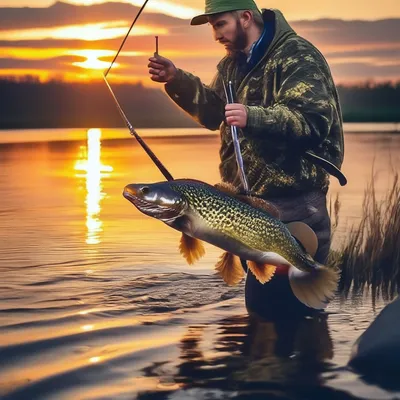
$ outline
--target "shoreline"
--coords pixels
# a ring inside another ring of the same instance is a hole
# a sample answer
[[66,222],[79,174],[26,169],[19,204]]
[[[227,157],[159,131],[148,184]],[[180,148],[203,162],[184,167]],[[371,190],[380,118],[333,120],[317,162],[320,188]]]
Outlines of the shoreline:
[[[102,142],[114,140],[131,140],[132,136],[127,128],[45,128],[41,129],[34,128],[30,129],[0,129],[0,144],[16,144],[29,143],[52,142],[83,142],[87,141],[88,133],[91,129],[100,131],[100,137]],[[219,138],[219,131],[210,131],[204,128],[200,127],[196,128],[137,128],[138,133],[143,139],[150,140],[171,140],[176,139],[183,140],[200,139],[215,139]],[[374,135],[395,135],[400,134],[400,123],[344,123],[344,135],[353,134]]]

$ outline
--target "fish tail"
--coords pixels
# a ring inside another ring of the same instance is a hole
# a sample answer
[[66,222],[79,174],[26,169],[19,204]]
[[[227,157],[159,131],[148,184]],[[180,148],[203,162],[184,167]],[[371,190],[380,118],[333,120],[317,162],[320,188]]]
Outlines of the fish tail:
[[315,263],[314,270],[310,272],[305,272],[300,270],[293,266],[289,267],[289,282],[293,292],[300,302],[314,309],[324,309],[333,297],[337,288],[340,275],[338,270]]

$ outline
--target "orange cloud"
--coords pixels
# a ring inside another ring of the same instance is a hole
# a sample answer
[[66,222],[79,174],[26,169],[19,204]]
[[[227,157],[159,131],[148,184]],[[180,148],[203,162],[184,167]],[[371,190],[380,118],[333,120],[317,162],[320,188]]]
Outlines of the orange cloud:
[[[117,21],[113,22],[107,22],[92,24],[64,26],[60,27],[33,29],[11,30],[0,31],[0,40],[8,41],[29,40],[58,39],[64,40],[73,39],[77,39],[87,41],[94,41],[118,38],[125,36],[128,30],[129,22],[125,21]],[[134,26],[130,33],[133,36],[144,36],[153,34],[160,35],[168,35],[167,29],[159,27],[143,26]]]
[[[12,12],[6,9],[0,9],[0,75],[10,75],[19,76],[25,73],[37,75],[42,79],[61,77],[67,80],[92,80],[101,78],[101,72],[107,69],[128,29],[131,20],[139,9],[131,4],[115,3],[106,3],[83,7],[59,2],[50,7],[41,9],[16,9]],[[392,79],[400,78],[400,19],[392,19],[377,21],[349,21],[325,19],[313,21],[296,21],[291,23],[296,32],[315,44],[327,58],[337,82],[356,76],[361,79],[375,79],[384,77]],[[152,84],[148,76],[147,67],[148,59],[155,50],[155,35],[159,36],[160,54],[169,58],[179,67],[198,75],[205,83],[209,83],[215,74],[215,65],[224,55],[224,49],[213,41],[209,26],[191,27],[188,21],[154,12],[146,9],[125,44],[110,75],[114,81],[133,81],[142,80],[147,85]],[[173,11],[173,0],[166,1],[158,0],[161,12],[166,5]],[[182,10],[176,8],[177,16],[184,17],[187,7]],[[134,0],[137,5],[140,0]]]
[[[202,12],[202,7],[197,8],[179,4],[177,2],[162,0],[153,0],[147,4],[146,9],[147,12],[160,13],[183,19],[188,19]],[[89,5],[100,4],[106,2],[103,0],[69,0],[70,3],[78,5]],[[144,1],[142,0],[111,0],[111,2],[125,2],[140,7],[143,5]]]

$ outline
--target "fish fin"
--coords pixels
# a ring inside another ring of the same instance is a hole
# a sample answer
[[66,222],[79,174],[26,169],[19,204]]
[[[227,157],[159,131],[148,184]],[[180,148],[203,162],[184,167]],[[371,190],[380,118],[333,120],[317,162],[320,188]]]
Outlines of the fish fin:
[[311,228],[311,227],[304,223],[299,221],[295,221],[287,224],[286,225],[290,232],[300,243],[304,248],[307,253],[314,257],[318,249],[318,239],[315,233]]
[[294,294],[298,299],[301,302],[309,307],[316,309],[324,309],[335,294],[340,276],[339,271],[333,268],[329,268],[320,264],[316,263],[315,270],[308,272],[301,271],[293,266],[290,267],[288,272],[290,285]]
[[234,286],[238,284],[243,278],[245,274],[239,257],[233,254],[228,252],[224,252],[221,256],[215,267],[216,270],[226,283],[230,286]]
[[274,275],[277,267],[269,264],[258,263],[253,261],[247,261],[248,268],[249,268],[259,282],[263,284],[270,281]]
[[193,264],[202,257],[205,253],[204,245],[199,239],[193,238],[183,233],[182,234],[179,247],[180,252],[186,260],[189,265]]
[[263,199],[257,197],[251,196],[240,195],[235,197],[239,198],[238,199],[256,208],[262,209],[275,218],[280,219],[280,212],[278,208],[276,206],[269,202]]
[[233,184],[226,182],[222,181],[222,182],[215,184],[214,187],[218,190],[225,193],[235,196],[237,196],[239,192],[239,189],[234,186]]

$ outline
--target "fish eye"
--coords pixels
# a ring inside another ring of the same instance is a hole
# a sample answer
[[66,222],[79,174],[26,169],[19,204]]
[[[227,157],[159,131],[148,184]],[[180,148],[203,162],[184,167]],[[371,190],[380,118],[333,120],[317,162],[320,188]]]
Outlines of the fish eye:
[[149,194],[150,190],[150,188],[146,186],[140,189],[143,195],[145,195]]

